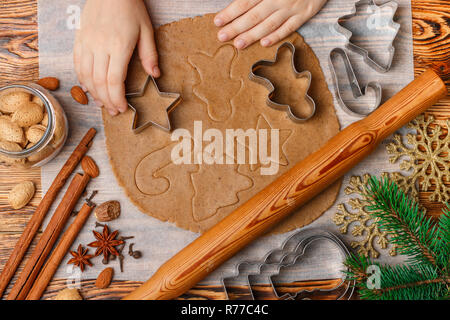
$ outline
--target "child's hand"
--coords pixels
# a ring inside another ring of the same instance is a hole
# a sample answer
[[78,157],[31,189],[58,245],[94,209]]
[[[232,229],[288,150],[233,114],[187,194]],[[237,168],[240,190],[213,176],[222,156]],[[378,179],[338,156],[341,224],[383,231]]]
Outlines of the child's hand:
[[234,39],[234,44],[236,48],[243,49],[259,39],[262,46],[269,46],[279,41],[296,30],[318,12],[328,0],[234,0],[230,5],[215,16],[214,22],[216,26],[223,27],[218,33],[218,39],[221,41],[226,41]]
[[125,98],[125,89],[124,82],[126,78],[128,63],[137,44],[140,59],[146,72],[155,77],[159,77],[160,73],[158,66],[158,57],[154,40],[153,28],[143,0],[87,0],[81,18],[81,28],[77,33],[74,46],[74,66],[81,85],[85,87],[94,98],[97,105],[103,105],[111,115],[115,115],[119,112],[127,111],[127,102]]

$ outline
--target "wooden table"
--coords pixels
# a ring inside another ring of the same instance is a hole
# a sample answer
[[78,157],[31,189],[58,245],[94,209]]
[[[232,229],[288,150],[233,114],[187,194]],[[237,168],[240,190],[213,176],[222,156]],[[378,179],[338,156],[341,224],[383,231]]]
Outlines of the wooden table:
[[[1,0],[0,5],[0,87],[9,83],[29,82],[37,80],[39,75],[38,64],[38,37],[37,14],[37,0]],[[40,169],[24,170],[12,169],[0,166],[0,270],[2,269],[27,222],[42,196],[40,178]],[[412,0],[413,34],[415,75],[420,74],[427,66],[450,64],[450,5],[448,0]],[[118,299],[135,288],[141,283],[130,281],[116,281],[107,289],[102,290],[95,288],[94,283],[95,279],[82,281],[82,294],[87,299]],[[20,210],[12,210],[7,201],[8,192],[15,183],[28,179],[36,183],[37,189],[37,194],[28,206]],[[221,299],[225,298],[222,287],[218,286],[197,286],[181,297],[185,299]],[[450,118],[450,96],[429,109],[429,113],[439,120]],[[427,207],[430,214],[439,215],[441,207],[441,203],[432,203],[427,200],[428,196],[425,192],[420,194],[422,203]],[[49,299],[59,290],[65,287],[66,283],[63,279],[53,280],[44,297]],[[333,285],[333,280],[324,280],[320,285],[326,286]],[[448,88],[450,88],[450,70],[446,70],[448,75],[445,80]],[[296,288],[308,286],[308,283],[300,283]],[[268,288],[261,288],[262,294]]]

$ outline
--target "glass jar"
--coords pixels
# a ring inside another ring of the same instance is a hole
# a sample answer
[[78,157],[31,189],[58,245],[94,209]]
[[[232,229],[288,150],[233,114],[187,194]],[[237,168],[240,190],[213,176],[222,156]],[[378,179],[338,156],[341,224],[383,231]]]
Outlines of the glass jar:
[[[61,150],[66,141],[68,134],[68,125],[67,118],[63,109],[60,104],[56,99],[49,91],[34,83],[24,85],[10,85],[0,88],[0,163],[12,166],[25,168],[41,166],[49,161],[57,155]],[[42,114],[39,113],[37,105],[41,107]],[[34,124],[33,120],[40,120]],[[22,130],[23,137],[22,137],[19,129]]]

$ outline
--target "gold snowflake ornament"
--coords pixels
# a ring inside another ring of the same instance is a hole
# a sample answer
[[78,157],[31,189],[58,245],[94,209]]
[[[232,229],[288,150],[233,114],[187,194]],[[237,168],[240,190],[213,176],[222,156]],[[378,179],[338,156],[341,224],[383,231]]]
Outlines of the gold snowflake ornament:
[[[386,147],[387,152],[391,155],[389,161],[395,163],[402,159],[399,165],[399,169],[411,172],[411,175],[404,175],[400,172],[382,173],[382,177],[394,182],[408,195],[418,201],[419,190],[432,192],[428,199],[442,202],[450,200],[450,187],[446,186],[450,183],[450,134],[448,128],[450,128],[450,121],[446,120],[447,129],[434,123],[434,119],[430,116],[426,118],[422,115],[409,123],[407,127],[416,130],[414,134],[410,133],[405,135],[395,134],[392,141]],[[340,232],[346,234],[350,229],[352,235],[363,239],[351,242],[351,246],[357,249],[358,253],[376,259],[380,254],[373,244],[377,243],[381,249],[387,249],[389,242],[388,235],[377,227],[377,219],[372,218],[366,209],[368,204],[364,199],[365,187],[370,177],[369,173],[362,177],[356,176],[351,177],[349,185],[345,190],[346,195],[360,195],[348,200],[348,204],[353,211],[348,210],[345,204],[338,204],[338,211],[333,218],[333,222],[340,227]],[[393,245],[389,251],[390,255],[396,255],[396,249]],[[407,144],[403,143],[406,138]]]
[[413,172],[409,175],[405,176],[397,172],[392,174],[395,182],[412,197],[418,198],[418,185],[421,191],[430,191],[429,201],[433,201],[446,202],[450,200],[450,188],[448,185],[450,181],[450,135],[448,128],[450,128],[450,120],[446,121],[447,128],[444,128],[439,125],[433,123],[434,120],[432,116],[425,117],[421,115],[409,123],[407,127],[415,130],[416,134],[406,134],[406,145],[402,136],[398,134],[394,134],[394,140],[386,146],[387,151],[391,156],[389,160],[392,163],[396,163],[401,158],[408,158],[399,163],[399,169]]
[[[347,234],[350,228],[352,236],[359,237],[364,237],[360,240],[352,241],[350,244],[352,248],[357,248],[357,252],[362,255],[377,258],[379,254],[378,250],[373,246],[376,242],[381,249],[385,249],[389,246],[388,234],[380,230],[377,225],[378,218],[373,219],[370,214],[366,209],[369,204],[365,199],[364,195],[365,191],[365,187],[370,177],[370,174],[365,174],[362,179],[360,176],[353,176],[350,178],[349,185],[345,190],[346,195],[355,195],[355,197],[349,199],[348,204],[352,210],[348,210],[344,203],[338,204],[338,211],[332,219],[335,224],[339,226],[341,234]],[[389,252],[391,256],[396,255],[396,249],[393,245]]]

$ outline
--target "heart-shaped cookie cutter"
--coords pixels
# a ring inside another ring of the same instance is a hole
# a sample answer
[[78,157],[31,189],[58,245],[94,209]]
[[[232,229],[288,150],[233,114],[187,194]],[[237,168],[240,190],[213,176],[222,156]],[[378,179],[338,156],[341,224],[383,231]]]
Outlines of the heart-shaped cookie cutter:
[[[362,118],[366,116],[378,108],[381,102],[382,94],[382,88],[379,82],[373,81],[369,82],[362,90],[359,84],[357,79],[353,68],[346,51],[342,48],[335,48],[330,51],[329,58],[329,64],[333,79],[335,87],[336,97],[338,103],[344,112],[350,115],[355,117]],[[342,57],[344,64],[350,87],[352,91],[354,98],[358,98],[363,96],[367,94],[368,89],[374,90],[375,98],[374,107],[366,113],[358,112],[349,107],[344,101],[340,91],[338,77],[333,61],[332,55],[339,55]]]
[[350,252],[342,241],[335,235],[329,232],[317,229],[307,229],[295,233],[286,240],[280,249],[270,250],[262,261],[242,261],[236,267],[236,275],[225,277],[221,279],[227,298],[229,298],[229,293],[227,287],[227,282],[234,279],[241,278],[245,279],[248,291],[247,296],[253,300],[255,299],[252,289],[252,282],[251,277],[254,276],[262,277],[269,283],[276,298],[280,300],[288,300],[307,299],[311,293],[328,295],[330,293],[339,290],[340,294],[336,300],[350,299],[354,291],[355,281],[346,281],[346,278],[342,278],[338,285],[329,289],[323,289],[319,288],[308,290],[302,290],[292,295],[290,293],[279,295],[273,280],[274,277],[279,274],[282,269],[293,265],[302,258],[308,246],[314,242],[320,240],[328,241],[335,245],[339,250],[343,257],[349,256]]
[[[259,60],[252,65],[249,75],[249,79],[266,87],[269,91],[267,100],[266,101],[267,105],[273,109],[285,111],[291,120],[298,123],[304,122],[312,117],[316,111],[316,106],[314,101],[308,94],[311,82],[311,73],[307,70],[300,72],[295,68],[295,55],[296,47],[290,42],[283,42],[277,49],[274,60]],[[280,50],[286,47],[291,51],[291,68],[296,78],[306,78],[308,83],[305,95],[305,99],[311,109],[311,113],[306,117],[299,117],[294,114],[290,106],[290,105],[278,103],[272,100],[275,89],[274,85],[270,80],[255,73],[260,66],[271,66],[275,64]]]
[[[393,17],[387,18],[380,14],[382,7],[390,7],[394,15],[399,5],[394,1],[390,1],[378,6],[374,0],[360,0],[355,3],[350,14],[339,17],[336,23],[334,24],[336,31],[343,35],[346,39],[345,47],[363,56],[363,59],[370,67],[379,72],[384,73],[390,70],[395,52],[395,48],[393,45],[393,41],[400,28],[400,24],[393,21]],[[386,65],[376,62],[370,55],[368,50],[351,42],[351,40],[353,33],[349,30],[341,25],[339,21],[347,20],[357,15],[357,9],[361,6],[369,6],[374,8],[374,15],[378,15],[378,21],[384,20],[389,28],[394,31],[394,36],[388,48],[389,58]]]
[[[170,132],[171,130],[170,112],[181,102],[181,95],[178,93],[164,92],[160,91],[158,86],[154,78],[150,75],[148,75],[145,82],[143,86],[140,90],[136,92],[126,93],[127,102],[128,102],[128,106],[133,112],[133,119],[131,127],[133,133],[138,134],[143,130],[150,126],[154,126],[165,131]],[[166,114],[167,126],[162,125],[154,121],[148,121],[144,123],[137,127],[138,115],[137,109],[127,100],[131,98],[144,96],[146,89],[151,81],[156,89],[159,96],[165,98],[170,98],[174,100],[167,106],[166,110]]]

